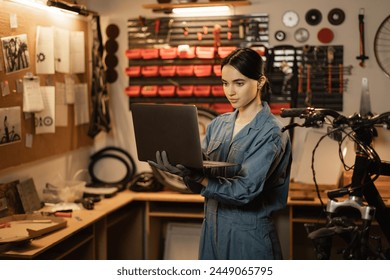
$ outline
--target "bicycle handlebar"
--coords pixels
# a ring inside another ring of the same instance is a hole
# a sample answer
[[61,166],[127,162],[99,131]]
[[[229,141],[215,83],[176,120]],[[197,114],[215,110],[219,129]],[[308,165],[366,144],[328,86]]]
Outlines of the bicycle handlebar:
[[388,129],[390,129],[390,112],[385,112],[381,114],[375,115],[363,116],[356,113],[348,117],[342,115],[336,111],[331,109],[317,108],[309,107],[304,108],[288,108],[290,109],[282,108],[280,115],[282,118],[291,117],[298,117],[305,120],[304,124],[293,123],[285,127],[284,130],[293,127],[297,126],[306,127],[317,127],[321,125],[325,120],[329,116],[333,118],[332,125],[335,127],[345,125],[349,126],[353,128],[368,127],[373,126],[379,124],[383,124]]

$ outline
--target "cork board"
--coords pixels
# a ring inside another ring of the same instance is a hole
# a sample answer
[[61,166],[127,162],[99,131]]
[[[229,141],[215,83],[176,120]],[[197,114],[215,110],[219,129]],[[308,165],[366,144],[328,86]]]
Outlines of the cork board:
[[[74,75],[74,80],[78,83],[87,83],[89,94],[91,85],[90,76],[90,67],[88,61],[90,50],[88,39],[89,21],[87,17],[79,16],[61,15],[11,2],[0,1],[0,37],[17,36],[23,34],[27,34],[27,43],[30,63],[28,67],[14,72],[7,72],[5,66],[4,57],[2,48],[0,48],[0,61],[1,65],[0,78],[1,85],[8,84],[9,94],[5,95],[1,91],[0,98],[0,109],[9,108],[20,107],[20,126],[19,131],[21,136],[21,140],[0,146],[0,170],[41,159],[50,156],[62,154],[79,148],[85,146],[92,145],[93,140],[87,135],[89,124],[75,125],[74,114],[74,105],[67,105],[68,109],[68,125],[63,127],[55,127],[55,133],[41,134],[35,134],[35,120],[33,116],[29,116],[23,113],[23,95],[18,88],[18,84],[29,71],[35,75],[36,60],[35,55],[35,43],[37,26],[57,27],[72,31],[83,31],[85,35],[85,73]],[[53,85],[57,82],[64,82],[65,74],[56,72],[55,74],[47,75],[39,75],[40,85]],[[3,136],[5,127],[1,118],[0,123],[0,135]],[[12,17],[16,17],[17,25],[15,28],[11,28]],[[27,135],[32,135],[31,145],[26,146]],[[91,104],[89,104],[89,112],[91,109]],[[0,90],[3,91],[3,86]]]

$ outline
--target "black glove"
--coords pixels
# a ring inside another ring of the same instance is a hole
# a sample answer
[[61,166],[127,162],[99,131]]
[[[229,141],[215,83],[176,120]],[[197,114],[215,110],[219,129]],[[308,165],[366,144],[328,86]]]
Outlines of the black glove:
[[204,187],[202,184],[197,181],[191,179],[191,178],[187,176],[183,178],[183,180],[186,186],[192,193],[196,193],[197,194],[201,193],[201,192]]
[[184,178],[187,177],[191,180],[198,182],[202,181],[204,177],[203,173],[199,170],[190,169],[186,167],[181,164],[177,164],[176,166],[171,165],[169,162],[168,157],[166,151],[162,151],[161,154],[159,150],[156,153],[156,162],[150,161],[148,161],[149,164],[163,171],[165,171],[176,175]]

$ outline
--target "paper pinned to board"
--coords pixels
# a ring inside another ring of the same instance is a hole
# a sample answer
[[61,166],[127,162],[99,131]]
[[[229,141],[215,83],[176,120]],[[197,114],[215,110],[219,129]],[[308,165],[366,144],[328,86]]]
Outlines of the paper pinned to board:
[[54,55],[54,28],[52,27],[37,26],[36,41],[36,74],[55,74]]
[[41,91],[42,97],[44,101],[44,109],[40,112],[35,114],[35,134],[51,133],[55,133],[55,88],[52,86],[47,86],[45,87],[41,87]]
[[23,112],[39,112],[43,110],[44,109],[44,105],[40,89],[40,81],[39,77],[35,76],[34,75],[33,77],[31,73],[24,76],[23,81]]
[[85,73],[85,45],[84,32],[82,31],[72,31],[70,34],[70,69],[73,74]]
[[68,126],[68,107],[66,103],[66,98],[65,85],[64,83],[56,82],[55,87],[55,118],[56,120],[55,125],[58,127],[64,127]]
[[70,33],[68,30],[59,28],[55,28],[54,35],[54,42],[55,50],[54,48],[55,64],[55,69],[57,72],[64,73],[70,73]]
[[76,84],[75,87],[75,104],[74,108],[75,116],[75,125],[78,125],[85,124],[89,123],[89,109],[88,104],[89,106],[88,97],[88,90],[86,82],[81,84]]

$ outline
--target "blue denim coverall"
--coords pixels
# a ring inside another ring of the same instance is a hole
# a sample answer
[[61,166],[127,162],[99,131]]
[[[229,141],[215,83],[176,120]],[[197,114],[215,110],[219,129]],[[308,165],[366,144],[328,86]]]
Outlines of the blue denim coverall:
[[205,198],[205,215],[203,223],[199,255],[199,259],[283,259],[278,236],[272,220],[272,212],[286,207],[290,174],[291,154],[291,143],[287,132],[281,133],[282,124],[271,112],[267,103],[263,101],[263,108],[250,123],[246,126],[232,139],[233,128],[238,111],[221,115],[214,119],[208,126],[206,136],[202,144],[203,148],[210,160],[217,160],[238,163],[238,167],[219,168],[210,170],[208,187],[203,188],[201,193]]

